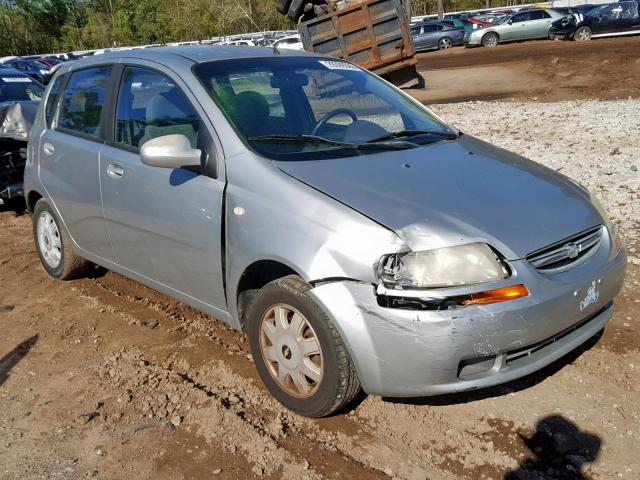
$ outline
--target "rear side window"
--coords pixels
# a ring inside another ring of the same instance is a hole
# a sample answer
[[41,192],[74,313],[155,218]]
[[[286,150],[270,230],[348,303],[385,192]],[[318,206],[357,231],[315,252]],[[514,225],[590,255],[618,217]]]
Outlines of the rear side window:
[[118,97],[115,127],[115,142],[137,148],[141,147],[147,141],[157,137],[173,134],[183,134],[190,140],[192,147],[196,148],[199,125],[199,118],[185,96],[170,79],[159,73],[140,68],[128,67],[124,71]]
[[72,74],[63,97],[58,127],[97,137],[99,136],[102,112],[107,86],[111,72],[111,66],[105,66],[81,70]]
[[548,14],[543,10],[539,10],[537,11],[533,11],[529,13],[529,16],[530,20],[539,20],[543,19],[550,18],[550,15]]
[[46,120],[47,128],[51,128],[51,126],[57,103],[65,81],[66,75],[62,75],[55,78],[52,85],[49,93],[46,100],[45,109],[45,116]]

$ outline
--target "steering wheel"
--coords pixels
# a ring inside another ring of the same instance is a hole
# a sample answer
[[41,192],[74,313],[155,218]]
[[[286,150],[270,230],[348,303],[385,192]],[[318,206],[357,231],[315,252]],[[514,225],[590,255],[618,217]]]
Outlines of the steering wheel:
[[320,129],[323,126],[332,118],[341,114],[348,115],[354,123],[358,119],[357,115],[352,110],[345,108],[339,108],[331,111],[326,114],[318,121],[311,134],[312,135],[317,135],[317,133]]

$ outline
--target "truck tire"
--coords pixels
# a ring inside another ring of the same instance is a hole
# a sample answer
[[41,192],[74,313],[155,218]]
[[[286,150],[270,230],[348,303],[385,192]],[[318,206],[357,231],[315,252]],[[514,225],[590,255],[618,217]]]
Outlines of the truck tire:
[[297,22],[299,18],[304,12],[304,5],[306,0],[291,0],[289,6],[287,15],[292,21]]
[[34,240],[39,257],[43,267],[52,277],[62,280],[67,280],[80,277],[88,273],[91,263],[77,255],[72,249],[72,241],[66,229],[54,210],[45,199],[39,199],[35,206],[32,217]]
[[292,0],[277,0],[276,6],[276,10],[281,14],[283,15],[287,15],[291,1]]
[[360,385],[354,365],[336,327],[320,306],[307,293],[311,286],[295,275],[290,275],[271,282],[259,290],[248,309],[247,332],[254,361],[258,372],[263,382],[272,395],[287,408],[301,415],[309,417],[324,417],[347,406],[360,391]]

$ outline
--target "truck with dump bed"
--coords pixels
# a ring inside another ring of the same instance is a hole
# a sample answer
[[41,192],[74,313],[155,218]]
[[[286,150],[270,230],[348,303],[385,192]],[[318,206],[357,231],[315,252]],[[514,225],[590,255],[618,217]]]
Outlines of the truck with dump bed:
[[405,87],[422,86],[423,82],[416,69],[415,51],[410,33],[409,24],[400,0],[369,0],[359,1],[339,0],[278,0],[276,10],[298,23],[298,28],[305,50],[316,53],[324,54],[350,61],[379,75],[398,86]]

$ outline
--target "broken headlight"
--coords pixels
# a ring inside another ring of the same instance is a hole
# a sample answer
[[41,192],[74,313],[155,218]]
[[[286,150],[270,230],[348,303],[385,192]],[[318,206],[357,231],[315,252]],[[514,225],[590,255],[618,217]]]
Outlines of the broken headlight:
[[379,279],[388,288],[436,288],[460,286],[499,281],[508,277],[510,273],[506,265],[494,250],[485,243],[473,243],[452,247],[448,247],[425,251],[396,253],[383,257],[379,263],[378,272]]

